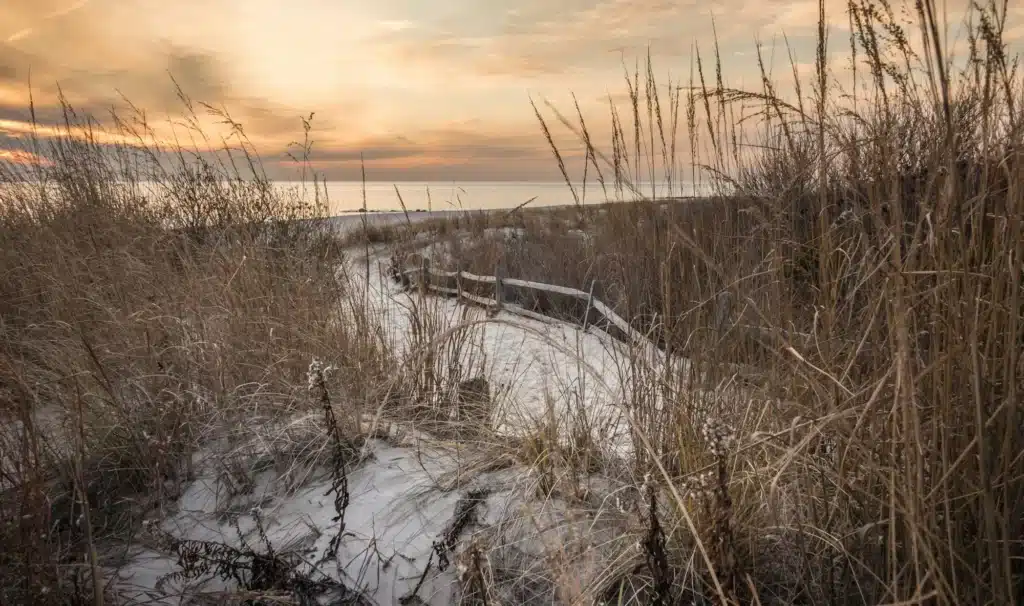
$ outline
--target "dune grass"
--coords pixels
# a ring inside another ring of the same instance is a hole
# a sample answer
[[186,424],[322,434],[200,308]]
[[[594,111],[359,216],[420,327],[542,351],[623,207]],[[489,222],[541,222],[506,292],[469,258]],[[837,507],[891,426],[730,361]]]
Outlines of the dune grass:
[[[638,549],[580,584],[581,555],[565,544],[543,570],[563,603],[1010,604],[1024,600],[1024,441],[1020,396],[1024,383],[1024,114],[1020,75],[1002,37],[1008,6],[993,2],[971,8],[967,56],[950,62],[935,2],[915,3],[916,31],[904,28],[889,5],[852,1],[848,7],[855,74],[832,72],[823,4],[816,60],[810,82],[777,83],[764,70],[760,91],[731,90],[720,65],[697,56],[687,86],[664,89],[651,67],[627,75],[629,102],[625,118],[613,109],[611,149],[593,141],[580,113],[573,120],[550,106],[534,106],[547,134],[560,125],[575,133],[600,186],[640,196],[637,202],[478,214],[356,231],[340,243],[330,231],[322,205],[271,187],[245,138],[213,157],[200,136],[193,149],[161,149],[137,120],[114,125],[145,144],[109,148],[71,133],[40,143],[49,162],[26,168],[6,164],[0,199],[0,416],[1,603],[104,603],[98,576],[105,545],[132,535],[147,512],[171,502],[191,473],[192,455],[202,445],[226,440],[225,454],[258,434],[298,483],[310,467],[329,463],[342,437],[357,446],[368,433],[363,419],[399,419],[428,433],[534,469],[537,492],[544,500],[565,499],[599,517],[613,509],[628,519]],[[622,404],[632,456],[624,459],[593,439],[584,412],[570,420],[548,414],[515,438],[495,435],[485,412],[465,405],[466,385],[480,391],[483,361],[469,355],[479,319],[440,315],[429,299],[412,299],[410,342],[402,346],[337,272],[346,255],[391,241],[404,253],[422,245],[417,232],[446,243],[453,266],[487,275],[500,263],[509,276],[589,289],[659,344],[669,362],[655,364],[638,350],[620,371],[631,400]],[[719,193],[699,201],[657,201],[635,184],[658,175],[678,183],[683,149]],[[495,604],[515,575],[500,580],[479,558],[509,547],[479,538],[462,552],[475,563],[463,579],[467,600]],[[324,403],[308,395],[307,370],[313,357],[330,365],[330,431],[316,424],[301,437],[269,429],[296,415],[319,415]],[[597,498],[580,488],[590,475],[630,486],[631,502]],[[756,324],[771,340],[741,337],[740,324]],[[254,461],[233,458],[243,478]]]
[[[648,451],[647,472],[660,482],[675,506],[675,526],[693,529],[703,546],[669,540],[669,565],[677,576],[701,561],[712,594],[746,603],[786,576],[786,600],[807,603],[1012,603],[1024,597],[1024,570],[1021,566],[1023,433],[1020,425],[1022,276],[1021,87],[1017,63],[1000,35],[1008,12],[999,2],[976,6],[964,17],[968,56],[949,59],[936,6],[926,1],[913,7],[918,29],[906,29],[889,5],[854,2],[849,6],[855,74],[831,72],[824,9],[811,85],[798,77],[786,92],[764,70],[762,91],[729,89],[720,66],[697,62],[682,102],[693,160],[721,193],[701,202],[646,201],[578,209],[571,219],[549,217],[512,240],[501,234],[451,244],[454,264],[483,275],[503,264],[509,276],[585,289],[596,279],[599,296],[672,353],[688,358],[688,380],[646,375],[669,389],[678,406],[656,411],[651,400],[633,402],[635,442]],[[584,124],[550,108],[538,114],[546,133],[560,124],[574,132],[603,185],[634,191],[635,183],[676,166],[675,117],[680,100],[655,81],[652,67],[626,75],[630,101],[624,118],[614,112],[611,151],[591,139]],[[689,399],[697,386],[715,393],[734,376],[736,364],[753,367],[762,379],[740,421],[727,466],[706,457],[680,465],[695,423]],[[681,479],[709,478],[708,514],[690,521]],[[718,325],[716,313],[722,300],[730,302],[730,323],[754,323],[776,338],[755,344]]]
[[[312,357],[345,362],[333,380],[364,385],[345,376],[357,367],[361,378],[384,372],[384,357],[338,313],[344,294],[334,275],[343,255],[318,210],[299,197],[273,188],[245,143],[224,148],[221,160],[200,154],[204,144],[167,151],[151,141],[112,148],[74,136],[74,128],[87,123],[67,108],[68,125],[64,135],[36,143],[49,161],[26,167],[7,164],[0,196],[0,238],[4,268],[0,280],[0,415],[3,419],[0,468],[2,539],[0,603],[65,604],[83,592],[100,604],[102,586],[91,582],[100,564],[97,546],[134,534],[143,515],[174,498],[191,475],[196,446],[213,440],[242,441],[244,437],[310,406],[304,375]],[[276,455],[283,459],[318,452],[282,442]],[[365,394],[355,391],[347,412],[352,415]],[[114,127],[122,135],[132,135],[126,122]],[[238,165],[225,160],[229,151]]]

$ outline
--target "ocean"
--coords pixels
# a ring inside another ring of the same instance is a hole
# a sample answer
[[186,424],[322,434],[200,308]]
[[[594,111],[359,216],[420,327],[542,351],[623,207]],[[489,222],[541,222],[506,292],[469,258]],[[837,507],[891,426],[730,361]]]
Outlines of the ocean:
[[[372,213],[389,213],[402,211],[399,195],[407,211],[419,213],[446,211],[510,209],[529,201],[529,207],[537,207],[571,205],[575,203],[573,193],[564,182],[490,182],[476,181],[456,183],[448,182],[389,182],[369,181],[364,184],[357,181],[327,181],[326,188],[331,215],[344,215],[359,211],[364,205],[364,188],[366,210]],[[574,184],[583,204],[596,204],[612,201],[636,199],[635,195],[616,191],[609,185],[606,196],[599,183],[589,182],[585,194],[579,184]],[[656,187],[656,196],[660,198],[698,195],[689,183],[673,184],[671,191],[661,183]],[[273,186],[285,190],[303,192],[306,199],[312,201],[314,197],[312,182],[306,183],[304,191],[300,182],[276,181]],[[0,204],[9,195],[17,195],[19,183],[0,183]],[[158,193],[163,189],[154,183],[142,182],[143,191],[153,187]],[[643,184],[637,186],[647,196],[651,195],[651,186]],[[324,184],[318,184],[322,196]]]
[[[555,206],[575,204],[573,194],[564,182],[464,182],[460,183],[432,182],[366,182],[365,187],[366,209],[371,212],[383,212],[400,211],[399,193],[407,211],[481,210],[513,208],[531,199],[529,207]],[[363,207],[363,182],[328,181],[326,185],[332,215],[356,211]],[[593,204],[620,199],[609,186],[607,198],[598,183],[588,183],[584,204]],[[688,184],[673,186],[671,194],[664,186],[658,188],[658,197],[694,195],[693,188]],[[283,187],[299,187],[298,183],[278,183]],[[583,195],[580,187],[576,185],[577,195]],[[644,193],[650,192],[650,186],[643,186]]]

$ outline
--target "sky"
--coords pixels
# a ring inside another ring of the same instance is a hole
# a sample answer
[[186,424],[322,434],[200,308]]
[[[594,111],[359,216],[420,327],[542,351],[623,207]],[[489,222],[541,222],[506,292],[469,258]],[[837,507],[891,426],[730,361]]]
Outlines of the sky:
[[[106,123],[113,107],[124,115],[128,102],[142,112],[162,140],[184,136],[172,124],[187,112],[173,82],[191,98],[225,110],[241,124],[274,178],[288,178],[297,168],[284,154],[303,136],[301,117],[312,113],[313,165],[331,179],[359,178],[362,157],[369,179],[390,181],[457,180],[555,180],[560,176],[529,100],[548,100],[567,113],[574,112],[574,96],[596,139],[609,139],[608,98],[621,100],[625,90],[622,69],[651,53],[660,83],[688,78],[695,44],[711,54],[716,35],[729,85],[758,85],[755,45],[759,40],[778,65],[785,58],[784,35],[805,72],[813,63],[817,0],[387,0],[0,0],[0,160],[25,160],[31,91],[40,132],[60,120],[58,93],[75,108]],[[844,0],[827,0],[831,36],[839,47],[849,36]],[[1024,7],[1010,8],[1008,39],[1024,40]],[[216,117],[204,115],[200,121],[217,132]],[[956,20],[959,0],[950,0],[951,19]],[[568,134],[559,128],[554,137],[567,145]]]

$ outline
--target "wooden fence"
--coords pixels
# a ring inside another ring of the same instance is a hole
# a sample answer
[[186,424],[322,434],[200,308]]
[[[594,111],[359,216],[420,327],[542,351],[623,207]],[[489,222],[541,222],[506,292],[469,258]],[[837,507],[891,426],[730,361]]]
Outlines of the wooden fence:
[[588,292],[562,286],[504,277],[499,269],[491,276],[483,276],[461,271],[445,271],[432,268],[424,257],[420,266],[391,273],[408,287],[415,287],[423,291],[453,297],[491,309],[505,311],[540,321],[560,320],[573,322],[583,327],[596,326],[622,341],[644,346],[653,346],[651,341],[632,327],[629,323],[593,295],[593,288]]
[[[392,265],[391,277],[410,288],[418,288],[423,292],[452,297],[497,311],[501,310],[541,321],[559,320],[572,322],[584,328],[595,326],[621,341],[648,349],[661,350],[660,346],[634,328],[610,307],[594,296],[594,281],[587,292],[568,287],[504,277],[499,265],[494,275],[483,276],[461,271],[446,271],[432,268],[427,257],[419,257],[419,267],[405,269]],[[720,299],[716,304],[716,329],[719,333],[734,332],[745,338],[751,338],[766,347],[775,349],[788,346],[802,348],[810,345],[812,338],[808,335],[792,332],[783,333],[765,328],[738,323],[732,316],[732,309],[727,300]]]

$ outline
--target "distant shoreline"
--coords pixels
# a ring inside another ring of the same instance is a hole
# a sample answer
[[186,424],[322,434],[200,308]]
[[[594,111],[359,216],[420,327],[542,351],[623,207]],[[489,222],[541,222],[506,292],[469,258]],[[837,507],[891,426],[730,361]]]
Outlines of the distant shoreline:
[[[372,215],[413,214],[428,214],[437,215],[472,212],[505,212],[513,210],[515,206],[510,207],[488,208],[469,208],[455,209],[451,208],[431,210],[421,208],[411,209],[347,209],[337,211],[332,217]],[[572,203],[531,207],[529,204],[523,207],[527,209],[561,210],[578,206],[589,208],[617,204],[626,204],[640,202],[648,202],[658,204],[706,200],[715,196],[672,196],[653,200],[642,198],[630,200],[609,200],[598,202],[591,202],[579,205]]]

